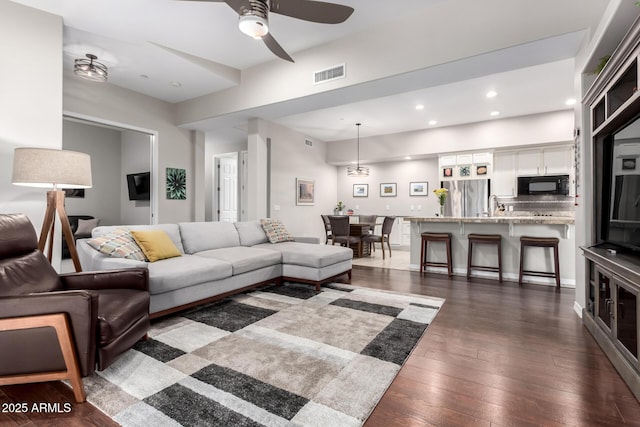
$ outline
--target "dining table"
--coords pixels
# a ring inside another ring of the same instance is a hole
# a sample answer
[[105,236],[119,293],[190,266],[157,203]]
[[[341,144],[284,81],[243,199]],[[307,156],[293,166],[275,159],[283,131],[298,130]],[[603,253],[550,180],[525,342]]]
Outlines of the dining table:
[[[370,234],[372,224],[366,223],[351,223],[349,232],[350,236],[360,237],[360,239],[364,236]],[[360,258],[362,257],[366,257],[371,255],[369,245],[361,240],[359,243],[353,243],[349,245],[354,252],[354,257]]]

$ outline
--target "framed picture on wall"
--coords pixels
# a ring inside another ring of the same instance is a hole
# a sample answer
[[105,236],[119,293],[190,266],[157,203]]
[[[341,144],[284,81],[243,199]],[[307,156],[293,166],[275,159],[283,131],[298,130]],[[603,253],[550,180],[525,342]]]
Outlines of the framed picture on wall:
[[380,186],[380,197],[393,197],[397,196],[397,183],[381,183]]
[[353,197],[368,197],[368,184],[354,184],[353,187]]
[[178,200],[186,200],[186,170],[181,168],[166,168],[166,195],[167,199]]
[[410,182],[410,186],[409,195],[412,196],[428,196],[428,182],[424,181],[426,182]]
[[306,179],[300,178],[296,178],[296,205],[309,206],[314,205],[315,201],[315,180]]

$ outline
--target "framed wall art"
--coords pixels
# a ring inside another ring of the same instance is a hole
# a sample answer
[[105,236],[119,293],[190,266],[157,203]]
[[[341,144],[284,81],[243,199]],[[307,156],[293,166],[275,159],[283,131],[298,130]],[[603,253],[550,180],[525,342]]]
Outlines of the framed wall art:
[[315,201],[315,180],[296,178],[296,205],[307,206],[314,205]]
[[354,184],[353,187],[353,197],[368,197],[368,184]]
[[380,197],[393,197],[397,196],[397,183],[381,183],[380,186]]
[[424,181],[426,182],[410,182],[410,186],[409,193],[410,196],[428,196],[428,182]]
[[166,195],[167,199],[180,200],[186,200],[186,170],[179,168],[166,168]]

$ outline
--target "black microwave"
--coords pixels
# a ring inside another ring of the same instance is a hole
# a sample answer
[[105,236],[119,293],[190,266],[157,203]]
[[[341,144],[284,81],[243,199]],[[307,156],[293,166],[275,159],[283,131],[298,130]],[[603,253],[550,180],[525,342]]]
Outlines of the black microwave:
[[545,176],[518,177],[518,196],[529,195],[569,195],[569,175],[549,175]]

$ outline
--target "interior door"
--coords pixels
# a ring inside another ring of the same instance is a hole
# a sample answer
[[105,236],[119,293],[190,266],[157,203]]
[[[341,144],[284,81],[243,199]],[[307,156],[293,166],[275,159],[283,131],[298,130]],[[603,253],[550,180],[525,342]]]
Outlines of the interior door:
[[217,179],[218,187],[218,220],[222,222],[236,222],[238,218],[238,158],[236,152],[234,154],[222,156],[217,158],[217,167],[218,175]]

